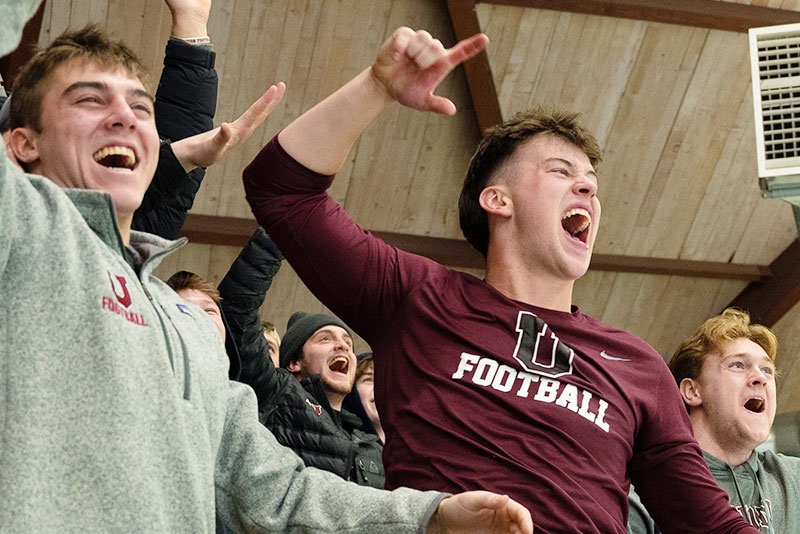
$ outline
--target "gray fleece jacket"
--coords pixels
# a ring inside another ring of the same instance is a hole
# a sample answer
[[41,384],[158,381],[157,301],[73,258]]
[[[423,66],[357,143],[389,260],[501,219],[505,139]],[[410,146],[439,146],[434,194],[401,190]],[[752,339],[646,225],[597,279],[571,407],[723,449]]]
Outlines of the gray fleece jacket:
[[[785,534],[800,533],[800,458],[770,452],[754,452],[744,464],[734,467],[704,451],[704,457],[717,483],[727,492],[731,505],[751,524],[765,534]],[[630,511],[628,527],[629,534],[656,534],[660,532],[633,490],[630,496]]]
[[122,245],[109,195],[93,191],[60,189],[44,178],[22,174],[2,153],[0,157],[0,532],[68,533],[72,532],[191,533],[214,532],[215,508],[237,530],[259,532],[416,532],[425,524],[443,495],[402,490],[391,493],[350,484],[331,474],[304,467],[294,452],[279,445],[257,418],[255,396],[249,387],[227,380],[227,359],[220,337],[203,310],[183,301],[151,272],[164,256],[184,244],[133,232],[130,251]]

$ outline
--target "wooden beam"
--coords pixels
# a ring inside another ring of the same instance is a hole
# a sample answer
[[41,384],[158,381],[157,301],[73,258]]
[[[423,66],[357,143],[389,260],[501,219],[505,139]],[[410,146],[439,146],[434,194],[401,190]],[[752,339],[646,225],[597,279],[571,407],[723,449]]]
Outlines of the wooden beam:
[[[485,51],[463,64],[467,82],[480,132],[484,133],[486,129],[501,123],[503,119],[487,53]],[[447,5],[456,39],[459,41],[481,32],[481,30],[475,9],[475,0],[448,0]]]
[[728,306],[740,308],[749,312],[753,321],[771,327],[775,325],[781,317],[800,301],[800,246],[800,242],[796,238],[791,245],[781,253],[769,267],[772,276],[763,282],[751,282]]
[[179,235],[188,238],[191,242],[204,244],[232,246],[240,248],[247,244],[250,237],[258,226],[255,220],[251,219],[202,215],[189,213]]
[[[771,278],[770,267],[760,265],[694,261],[630,256],[594,254],[590,269],[601,271],[740,280],[763,283]],[[484,259],[464,240],[374,231],[372,233],[392,246],[427,257],[453,268],[484,269]],[[189,214],[181,234],[196,243],[242,247],[246,244],[257,225],[254,220],[249,219]]]
[[800,22],[800,12],[782,9],[713,0],[526,0],[478,0],[482,3],[535,8],[614,17],[698,27],[737,32],[746,32],[750,28]]

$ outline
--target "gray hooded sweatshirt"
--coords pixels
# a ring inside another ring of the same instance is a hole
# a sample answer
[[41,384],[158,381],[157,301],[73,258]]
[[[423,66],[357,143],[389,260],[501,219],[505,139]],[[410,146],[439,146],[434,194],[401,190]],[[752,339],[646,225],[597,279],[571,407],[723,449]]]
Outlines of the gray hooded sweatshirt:
[[[754,452],[744,464],[734,467],[704,451],[704,457],[717,483],[727,492],[731,505],[751,524],[768,534],[800,534],[800,458],[767,452]],[[660,532],[635,493],[631,491],[628,533],[633,534],[652,534]]]
[[182,300],[152,273],[162,258],[184,244],[133,231],[130,250],[122,245],[110,197],[102,192],[61,189],[46,179],[21,173],[2,152],[0,156],[0,532],[68,533],[73,532],[198,533],[215,531],[215,511],[237,530],[259,532],[415,532],[422,529],[443,495],[402,489],[391,493],[355,485],[326,472],[304,467],[294,452],[279,445],[257,418],[255,396],[248,386],[227,380],[228,361],[220,337],[204,311]]

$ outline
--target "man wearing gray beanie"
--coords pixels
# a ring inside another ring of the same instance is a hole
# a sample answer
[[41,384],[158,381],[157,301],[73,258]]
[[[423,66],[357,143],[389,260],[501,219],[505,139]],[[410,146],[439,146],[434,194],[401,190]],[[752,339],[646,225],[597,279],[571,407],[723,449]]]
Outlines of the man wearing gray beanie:
[[292,449],[307,465],[335,473],[343,479],[378,488],[385,486],[382,459],[382,445],[376,433],[366,429],[358,416],[342,408],[344,398],[354,387],[357,360],[352,349],[353,344],[351,331],[344,322],[332,315],[297,312],[291,316],[281,342],[277,368],[269,355],[269,346],[264,336],[259,313],[283,258],[277,247],[263,229],[258,229],[233,263],[218,287],[222,300],[220,306],[229,322],[231,338],[238,348],[241,367],[239,380],[251,386],[257,396],[260,421],[270,429],[280,443]]
[[298,311],[291,316],[287,324],[287,329],[284,335],[280,352],[280,366],[284,369],[288,367],[289,363],[302,359],[302,348],[305,343],[316,331],[324,326],[337,326],[343,329],[352,340],[351,333],[346,324],[337,318],[326,314],[309,314],[305,312]]
[[264,421],[281,443],[290,447],[302,457],[306,465],[313,466],[337,473],[344,478],[365,485],[383,488],[385,478],[382,461],[382,445],[377,435],[364,432],[359,417],[341,408],[343,401],[354,385],[357,362],[353,349],[352,333],[345,323],[332,315],[297,312],[290,317],[280,348],[280,366],[295,377],[283,394],[275,395],[276,407]]
[[[336,317],[328,314],[311,314],[299,311],[290,317],[280,345],[279,368],[275,368],[263,355],[261,336],[251,336],[256,343],[241,339],[242,381],[253,387],[258,399],[260,421],[270,429],[280,443],[290,448],[301,457],[306,465],[332,472],[345,479],[367,486],[383,488],[385,478],[382,460],[382,444],[377,435],[363,430],[360,418],[342,407],[343,400],[354,386],[357,360],[353,350],[352,333],[345,323]],[[251,303],[254,318],[263,298]],[[238,271],[232,268],[226,276],[226,280]],[[249,283],[258,285],[257,279],[250,276]],[[241,335],[246,335],[244,327]]]

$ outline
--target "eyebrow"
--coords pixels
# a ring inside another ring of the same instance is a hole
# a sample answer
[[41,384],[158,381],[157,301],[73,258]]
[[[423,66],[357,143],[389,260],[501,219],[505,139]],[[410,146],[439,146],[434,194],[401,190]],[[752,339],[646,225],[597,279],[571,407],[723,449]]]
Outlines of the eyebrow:
[[[326,333],[334,336],[335,330],[332,328],[321,327],[315,334],[315,336],[317,335],[321,335]],[[352,342],[352,337],[350,334],[345,331],[344,336],[345,338],[351,340]]]
[[[110,92],[110,88],[107,83],[88,81],[80,81],[72,84],[65,89],[61,95],[66,96],[76,91],[87,88],[94,89],[106,93]],[[128,96],[142,97],[153,103],[155,99],[152,95],[143,89],[136,88],[132,88],[127,91]]]
[[724,359],[726,361],[733,358],[752,359],[756,360],[762,363],[767,363],[775,367],[775,362],[766,355],[754,355],[747,353],[736,353],[728,355]]
[[[573,171],[577,169],[576,165],[570,161],[566,159],[559,157],[552,157],[544,160],[545,163],[559,162],[570,168]],[[587,173],[593,176],[597,181],[598,176],[595,170],[593,168]]]

